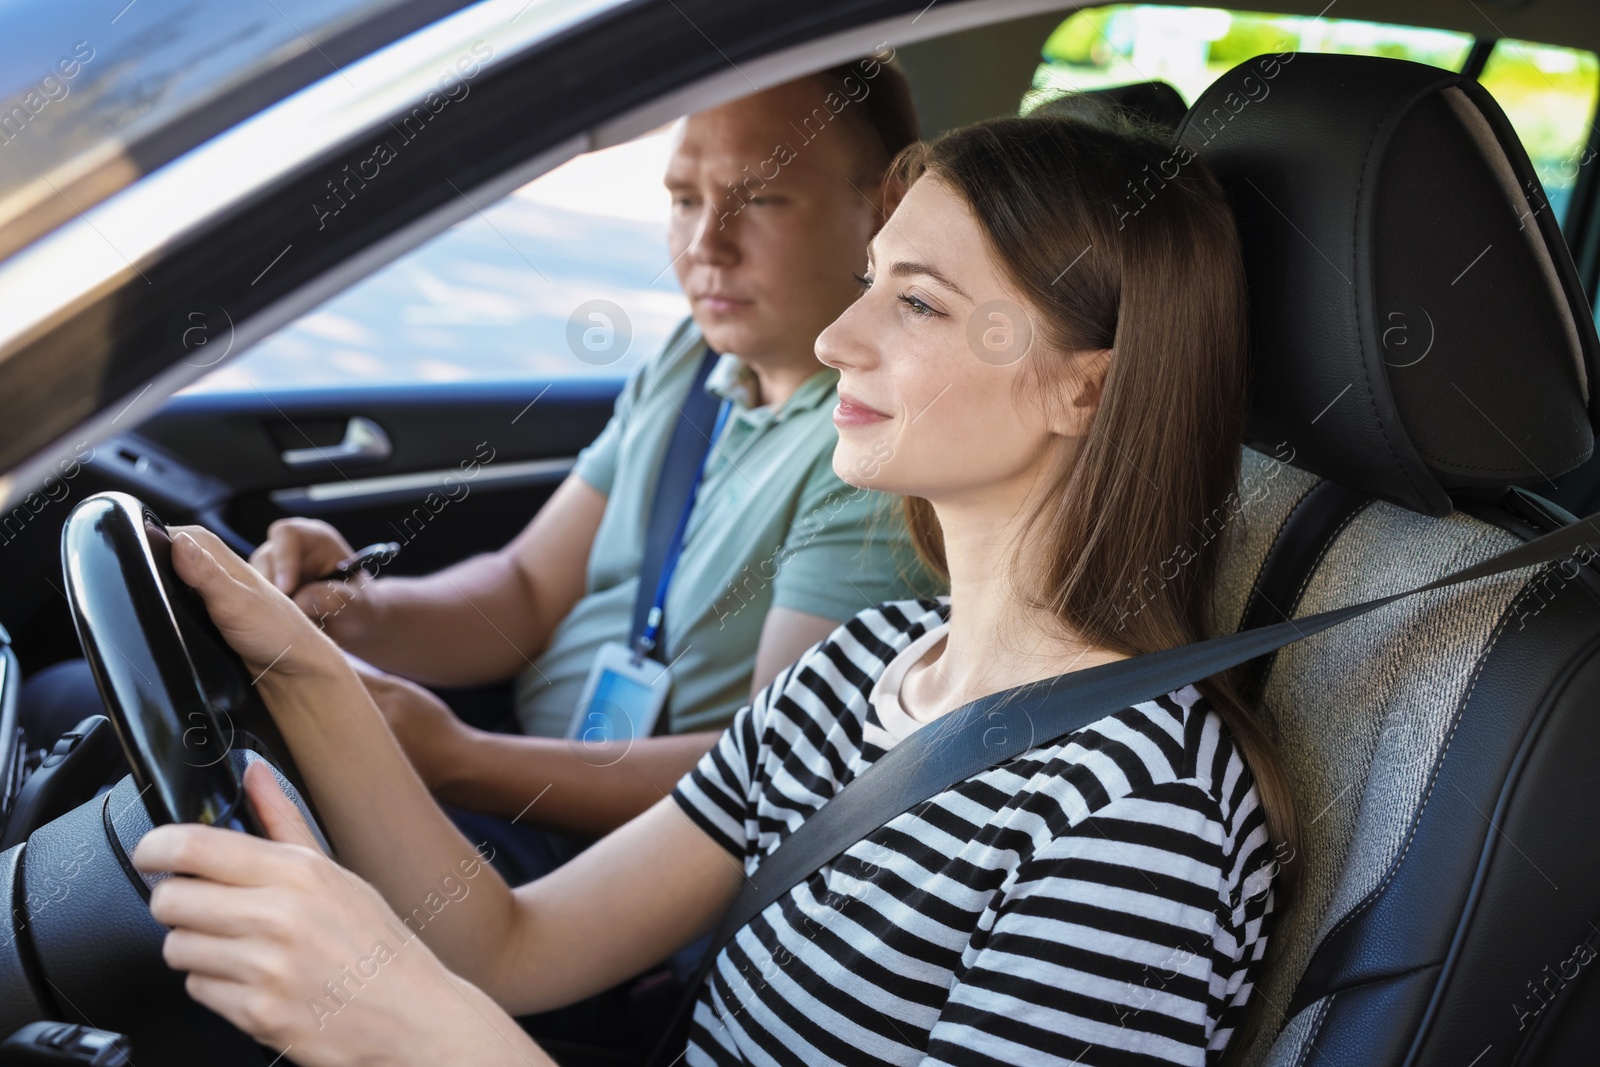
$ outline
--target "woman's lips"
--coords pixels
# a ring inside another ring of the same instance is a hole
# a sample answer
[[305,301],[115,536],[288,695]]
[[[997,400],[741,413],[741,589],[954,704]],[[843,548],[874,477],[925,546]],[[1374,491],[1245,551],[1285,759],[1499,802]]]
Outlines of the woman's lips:
[[890,416],[865,404],[842,392],[838,392],[839,402],[833,413],[833,421],[840,426],[854,426],[865,425],[888,419]]
[[696,301],[704,310],[716,314],[726,314],[738,311],[751,305],[754,301],[719,293],[706,293],[695,297]]

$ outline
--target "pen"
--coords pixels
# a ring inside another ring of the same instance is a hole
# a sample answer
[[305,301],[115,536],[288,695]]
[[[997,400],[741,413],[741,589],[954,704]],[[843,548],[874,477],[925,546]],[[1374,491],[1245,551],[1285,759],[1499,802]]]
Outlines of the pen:
[[371,544],[340,561],[329,574],[322,576],[319,580],[335,580],[348,581],[364,571],[371,577],[376,575],[366,569],[368,564],[372,564],[374,568],[384,566],[391,562],[400,550],[400,544],[391,541]]

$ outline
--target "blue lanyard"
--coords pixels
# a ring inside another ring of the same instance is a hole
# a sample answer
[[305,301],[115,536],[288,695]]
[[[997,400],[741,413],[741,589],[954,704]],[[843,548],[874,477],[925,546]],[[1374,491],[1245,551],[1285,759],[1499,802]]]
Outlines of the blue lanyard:
[[730,411],[732,401],[723,399],[707,447],[701,457],[686,501],[666,551],[652,606],[648,614],[644,631],[635,639],[634,658],[638,662],[655,647],[669,583],[678,562],[685,533],[709,456],[721,434]]

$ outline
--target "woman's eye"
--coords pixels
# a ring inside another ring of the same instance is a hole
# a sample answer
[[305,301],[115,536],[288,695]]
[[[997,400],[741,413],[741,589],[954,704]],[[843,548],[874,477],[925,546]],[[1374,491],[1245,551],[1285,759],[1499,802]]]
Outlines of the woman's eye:
[[852,273],[853,278],[857,284],[861,292],[866,292],[871,286],[873,280],[870,275],[861,275]]
[[913,314],[920,317],[934,316],[942,314],[915,296],[907,294],[900,294],[899,299],[912,309]]

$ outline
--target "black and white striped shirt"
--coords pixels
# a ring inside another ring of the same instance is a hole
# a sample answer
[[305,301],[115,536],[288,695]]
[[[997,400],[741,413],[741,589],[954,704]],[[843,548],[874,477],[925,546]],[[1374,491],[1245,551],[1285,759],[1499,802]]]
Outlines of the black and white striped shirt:
[[[1205,1064],[1217,1060],[1241,1014],[1267,943],[1261,927],[1272,906],[1270,844],[1253,779],[1214,711],[1192,685],[1128,709],[968,780],[891,821],[768,907],[723,949],[694,1009],[687,1064]],[[919,637],[949,620],[948,598],[885,602],[858,614],[774,678],[673,792],[682,809],[751,872],[804,820],[894,744],[868,697],[888,664]]]

